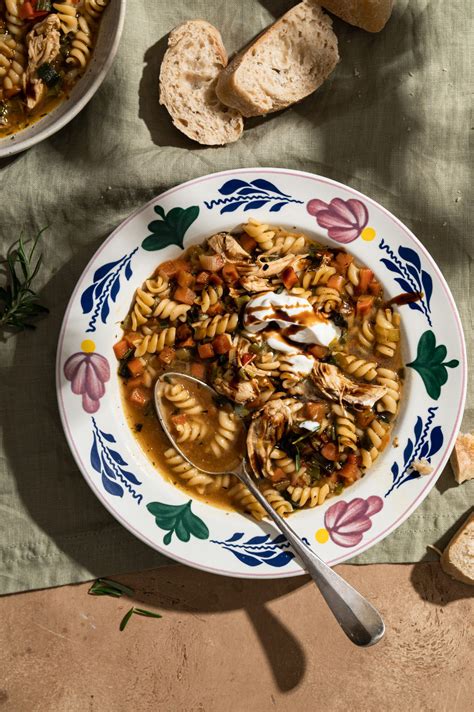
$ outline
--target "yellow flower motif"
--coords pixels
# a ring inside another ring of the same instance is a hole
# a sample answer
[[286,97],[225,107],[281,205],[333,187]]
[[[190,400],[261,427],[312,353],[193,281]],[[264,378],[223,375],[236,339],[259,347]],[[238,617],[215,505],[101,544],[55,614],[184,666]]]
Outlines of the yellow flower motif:
[[361,234],[361,238],[366,241],[371,241],[375,238],[376,234],[376,232],[374,228],[367,226],[369,227],[364,228],[364,229]]
[[81,342],[81,350],[85,353],[91,353],[95,351],[95,342],[89,339],[87,339]]
[[316,541],[321,544],[325,544],[329,539],[329,533],[325,528],[321,528],[316,531],[315,536]]

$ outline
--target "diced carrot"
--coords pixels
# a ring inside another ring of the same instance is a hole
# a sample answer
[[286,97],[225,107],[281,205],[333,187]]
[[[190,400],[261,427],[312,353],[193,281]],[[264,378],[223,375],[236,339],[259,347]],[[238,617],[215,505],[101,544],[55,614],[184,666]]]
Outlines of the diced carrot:
[[368,286],[369,293],[375,296],[379,296],[382,290],[381,284],[375,279],[373,279]]
[[117,360],[121,360],[125,355],[130,348],[129,344],[125,338],[123,338],[113,346],[113,349]]
[[215,286],[221,285],[223,284],[223,280],[216,274],[214,273],[209,276],[209,284],[211,284]]
[[371,423],[375,416],[371,409],[366,409],[361,411],[356,414],[356,421],[357,425],[361,428],[365,428]]
[[144,370],[144,366],[140,358],[133,358],[128,362],[127,366],[129,371],[133,377],[143,374]]
[[365,295],[357,299],[356,312],[358,316],[363,317],[367,315],[371,312],[373,305],[374,301],[374,297],[369,295]]
[[281,467],[275,467],[271,474],[271,479],[273,482],[277,482],[286,479],[288,476]]
[[289,289],[295,285],[298,281],[298,277],[294,269],[289,266],[282,271],[281,278],[286,289]]
[[125,339],[129,345],[129,347],[135,347],[136,343],[142,338],[137,332],[127,332],[124,336]]
[[179,343],[179,347],[182,348],[191,348],[195,346],[195,342],[193,338],[189,337],[183,341]]
[[171,416],[171,418],[172,422],[177,425],[184,425],[187,421],[187,416],[184,414],[179,414]]
[[192,376],[199,379],[204,380],[206,373],[206,369],[205,365],[199,362],[192,362],[190,368],[190,372]]
[[342,292],[344,285],[344,281],[345,283],[344,277],[341,275],[334,274],[328,279],[327,286],[330,288],[335,289],[340,292]]
[[255,357],[255,354],[245,353],[240,357],[240,359],[242,366],[243,366],[252,361]]
[[179,286],[184,287],[192,287],[195,281],[195,277],[189,272],[181,270],[177,274],[177,282]]
[[361,471],[357,461],[357,456],[352,453],[347,456],[346,461],[342,467],[338,472],[339,476],[344,478],[346,481],[346,483],[351,483],[360,478],[361,476]]
[[230,350],[232,345],[230,339],[227,334],[223,334],[216,336],[212,342],[212,345],[216,354],[225,354]]
[[192,330],[189,326],[185,324],[181,324],[181,325],[177,327],[176,334],[176,340],[179,342],[183,341],[187,339],[193,335],[193,331]]
[[332,461],[336,461],[338,458],[338,453],[336,445],[332,442],[327,442],[329,443],[325,444],[321,450],[321,454],[328,460]]
[[341,252],[337,253],[336,260],[336,266],[341,272],[345,272],[349,266],[353,261],[354,257],[346,252]]
[[194,301],[196,297],[196,293],[192,290],[187,287],[178,286],[174,293],[174,299],[178,302],[189,305],[193,305]]
[[207,285],[209,281],[210,276],[209,272],[202,271],[197,275],[196,280],[195,286],[198,287],[203,287]]
[[176,353],[174,348],[167,346],[159,353],[158,359],[162,362],[166,364],[170,364],[174,360],[175,356]]
[[137,387],[132,390],[129,394],[129,398],[130,402],[137,406],[142,407],[146,406],[150,402],[151,398],[151,394],[150,390],[142,387]]
[[223,305],[221,302],[216,302],[215,304],[211,305],[208,309],[206,313],[209,317],[212,317],[223,313],[224,310]]
[[198,347],[198,351],[199,355],[202,359],[211,358],[215,355],[215,353],[213,347],[211,343],[205,343],[203,344],[199,344]]
[[320,422],[324,419],[326,412],[326,407],[324,403],[318,402],[306,402],[304,408],[305,417],[311,420],[314,420]]
[[155,272],[155,276],[161,272],[165,275],[170,278],[176,276],[179,271],[189,271],[190,265],[186,260],[178,259],[174,260],[170,260],[165,262],[160,265]]
[[235,266],[230,263],[226,263],[222,269],[222,275],[225,282],[233,284],[239,280],[240,276]]
[[142,385],[143,383],[143,376],[137,376],[133,378],[132,378],[127,381],[127,388],[132,389]]
[[328,349],[327,347],[316,344],[311,346],[310,346],[307,350],[310,355],[317,359],[322,359],[326,357],[328,353]]
[[252,252],[255,248],[257,246],[257,242],[255,241],[253,237],[252,237],[246,233],[243,233],[239,238],[242,248],[248,252]]
[[359,283],[357,286],[355,291],[359,294],[366,294],[370,283],[373,279],[374,275],[372,270],[368,268],[361,268],[359,272]]

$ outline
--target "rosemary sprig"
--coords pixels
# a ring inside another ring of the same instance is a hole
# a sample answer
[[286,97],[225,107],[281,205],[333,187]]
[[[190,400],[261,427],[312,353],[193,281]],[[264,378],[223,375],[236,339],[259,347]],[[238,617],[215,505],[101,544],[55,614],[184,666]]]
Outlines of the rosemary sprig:
[[127,612],[123,618],[119,626],[119,630],[123,631],[133,614],[147,617],[158,618],[163,618],[160,614],[144,609],[132,607]]
[[9,250],[5,264],[8,281],[6,287],[0,287],[0,328],[11,328],[21,330],[36,328],[31,321],[43,314],[49,313],[48,309],[39,303],[37,294],[32,290],[32,284],[41,266],[42,255],[36,258],[35,252],[40,237],[46,227],[38,233],[28,253],[21,237]]
[[97,579],[92,585],[88,591],[88,595],[108,595],[114,597],[120,597],[124,594],[129,596],[134,594],[134,590],[120,583],[107,579]]

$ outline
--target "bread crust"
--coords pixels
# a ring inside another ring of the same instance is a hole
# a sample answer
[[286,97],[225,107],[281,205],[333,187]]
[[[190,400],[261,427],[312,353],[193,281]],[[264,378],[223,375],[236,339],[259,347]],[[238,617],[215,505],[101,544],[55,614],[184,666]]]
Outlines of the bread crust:
[[472,513],[466,520],[450,541],[445,549],[441,558],[441,567],[446,573],[455,579],[470,585],[474,585],[474,579],[469,576],[451,561],[451,553],[453,549],[462,539],[466,537],[471,540],[470,546],[474,553],[474,513]]
[[[303,0],[259,34],[256,38],[237,54],[220,74],[217,84],[216,91],[220,100],[228,106],[236,109],[245,117],[249,117],[263,115],[280,110],[294,103],[294,98],[284,102],[274,98],[270,109],[263,107],[251,99],[239,85],[239,74],[245,70],[245,62],[248,56],[261,45],[270,41],[272,37],[296,10],[302,6],[315,6],[321,8],[314,0]],[[332,29],[332,20],[320,10],[324,18],[325,24],[328,61],[329,70],[324,74],[312,90],[301,96],[298,100],[302,99],[317,89],[333,70],[339,60],[337,38]]]
[[374,33],[380,32],[384,27],[391,15],[393,7],[394,0],[319,0],[321,5],[329,11],[351,25],[359,27],[369,32]]
[[[206,111],[214,115],[218,124],[220,123],[220,133],[215,128],[198,125],[189,108],[185,105],[185,101],[175,94],[171,81],[172,71],[176,71],[176,63],[180,56],[180,44],[193,37],[205,35],[208,44],[215,57],[215,63],[223,68],[227,66],[228,58],[220,32],[211,24],[204,20],[198,19],[185,22],[179,25],[170,32],[168,39],[168,46],[161,65],[159,78],[160,104],[164,105],[168,111],[176,128],[189,137],[204,145],[221,145],[235,141],[241,136],[243,129],[243,118],[236,110],[230,110],[225,106],[217,106],[218,102],[215,90],[219,69],[215,69],[215,77],[211,80],[202,80],[202,86],[206,88],[206,97],[217,100],[215,104],[210,103],[204,107]],[[221,121],[217,119],[219,109],[224,113]],[[183,115],[188,111],[187,118]]]

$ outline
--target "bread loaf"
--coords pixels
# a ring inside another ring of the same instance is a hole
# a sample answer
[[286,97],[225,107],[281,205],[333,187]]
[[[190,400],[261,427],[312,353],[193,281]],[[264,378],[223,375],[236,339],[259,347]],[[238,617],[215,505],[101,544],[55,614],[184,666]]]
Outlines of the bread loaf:
[[450,460],[456,481],[462,483],[467,480],[474,479],[474,434],[470,433],[464,434],[459,432]]
[[170,114],[174,125],[190,138],[204,145],[221,145],[235,141],[241,136],[243,129],[243,119],[239,112],[222,104],[216,95],[215,88],[219,73],[227,64],[228,59],[219,31],[211,24],[203,20],[193,20],[181,24],[170,33],[168,40],[168,48],[163,59],[160,72],[160,103],[164,105]]
[[449,543],[443,553],[441,560],[441,566],[446,573],[454,578],[470,585],[474,585],[474,512],[468,518]]
[[320,0],[320,4],[326,9],[350,24],[361,28],[373,33],[381,31],[387,22],[391,15],[394,0]]
[[302,99],[317,89],[331,73],[339,60],[336,35],[332,32],[332,21],[313,0],[305,0],[291,9],[238,54],[221,73],[217,83],[217,95],[222,102],[239,111],[246,117],[261,115],[280,110]]

